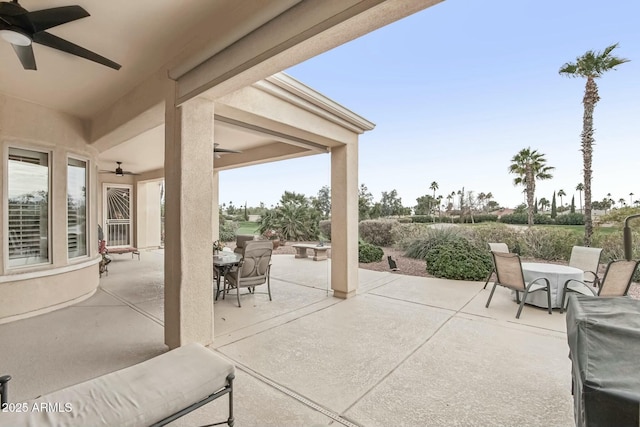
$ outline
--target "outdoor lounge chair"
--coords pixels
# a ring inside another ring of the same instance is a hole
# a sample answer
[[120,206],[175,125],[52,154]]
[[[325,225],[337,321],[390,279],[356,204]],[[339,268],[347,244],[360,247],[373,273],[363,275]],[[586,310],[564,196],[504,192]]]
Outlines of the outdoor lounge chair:
[[[509,253],[509,250],[507,244],[503,243],[488,243],[491,252]],[[495,265],[494,268],[490,271],[485,283],[483,289],[486,289],[486,287],[493,274],[495,271]]]
[[[499,285],[516,291],[516,300],[519,304],[519,308],[516,316],[518,320],[527,297],[530,293],[542,290],[546,290],[547,294],[548,310],[549,314],[552,314],[550,286],[549,280],[543,277],[535,279],[528,283],[525,281],[520,258],[517,254],[497,252],[492,251],[497,278],[487,301],[486,306],[488,308],[497,285]],[[519,292],[523,292],[522,300],[520,301]],[[544,284],[538,283],[542,281]]]
[[273,248],[273,243],[269,240],[263,240],[259,241],[250,241],[245,243],[242,252],[243,258],[237,268],[227,274],[223,296],[235,287],[239,307],[241,307],[240,298],[240,288],[248,288],[250,293],[255,293],[255,287],[266,283],[270,302],[272,300],[270,288],[270,265]]
[[591,283],[596,287],[598,286],[600,280],[598,274],[598,270],[602,252],[602,248],[595,248],[580,246],[573,246],[568,266],[577,268],[584,271],[584,282]]
[[633,276],[638,266],[639,261],[627,260],[616,260],[610,262],[607,266],[604,276],[597,290],[586,282],[572,279],[566,281],[563,288],[561,304],[561,312],[564,311],[566,296],[567,292],[574,292],[590,296],[614,297],[619,296],[626,296],[628,292]]

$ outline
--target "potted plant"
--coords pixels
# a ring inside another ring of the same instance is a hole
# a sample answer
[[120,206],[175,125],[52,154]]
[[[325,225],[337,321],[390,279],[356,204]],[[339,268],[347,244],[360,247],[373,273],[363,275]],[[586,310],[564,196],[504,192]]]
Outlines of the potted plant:
[[267,229],[262,235],[262,237],[268,240],[271,240],[273,245],[273,249],[275,249],[279,247],[281,243],[280,235],[277,230],[271,229]]
[[213,254],[216,255],[223,250],[224,246],[223,242],[217,240],[213,242]]

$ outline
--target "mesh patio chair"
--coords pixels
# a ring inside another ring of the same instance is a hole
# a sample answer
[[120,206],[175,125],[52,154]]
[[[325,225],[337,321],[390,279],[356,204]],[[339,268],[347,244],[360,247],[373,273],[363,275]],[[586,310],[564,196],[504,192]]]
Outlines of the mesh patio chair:
[[[524,278],[520,258],[517,254],[497,252],[492,251],[497,280],[495,281],[489,297],[485,306],[488,308],[495,290],[498,285],[516,291],[516,300],[519,304],[519,308],[516,317],[518,320],[527,297],[530,293],[543,290],[547,292],[548,313],[552,315],[551,297],[549,280],[543,277],[539,278],[527,283]],[[522,300],[520,300],[520,292],[523,292]],[[538,282],[545,282],[543,284]]]
[[[488,243],[491,252],[509,253],[509,250],[507,244],[503,243]],[[483,289],[486,289],[486,287],[492,276],[495,271],[495,265],[494,268],[490,271],[485,283]]]
[[241,307],[240,298],[240,288],[248,288],[250,293],[255,293],[255,287],[266,283],[270,302],[272,300],[270,288],[270,264],[273,248],[272,242],[268,240],[260,241],[249,241],[245,243],[242,252],[243,258],[237,268],[226,275],[225,288],[223,295],[235,287],[239,307]]
[[605,297],[626,296],[628,292],[633,276],[638,266],[639,261],[628,260],[616,260],[610,262],[607,267],[600,285],[597,289],[585,282],[572,279],[566,281],[563,288],[562,297],[561,312],[564,312],[566,296],[568,292],[573,292],[591,296],[601,296]]
[[573,246],[568,266],[577,268],[584,271],[584,282],[591,283],[596,287],[598,286],[600,279],[597,273],[599,266],[603,248],[595,248],[579,246]]

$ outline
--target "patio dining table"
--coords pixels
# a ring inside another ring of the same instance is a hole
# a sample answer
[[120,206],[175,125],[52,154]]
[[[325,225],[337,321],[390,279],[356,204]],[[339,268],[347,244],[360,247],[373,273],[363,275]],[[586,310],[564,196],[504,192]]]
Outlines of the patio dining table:
[[213,268],[217,271],[216,278],[216,287],[215,300],[217,300],[220,292],[220,286],[221,278],[224,278],[229,271],[235,266],[239,265],[240,262],[243,258],[241,254],[233,252],[222,252],[213,256]]
[[[525,281],[529,282],[539,278],[543,277],[549,280],[551,291],[551,302],[552,308],[560,308],[562,304],[562,290],[566,281],[570,279],[583,280],[584,272],[580,269],[563,265],[543,263],[532,263],[522,262],[522,268]],[[545,308],[548,306],[546,292],[535,292],[527,296],[526,303],[532,305]],[[515,292],[513,292],[513,297],[515,300]]]

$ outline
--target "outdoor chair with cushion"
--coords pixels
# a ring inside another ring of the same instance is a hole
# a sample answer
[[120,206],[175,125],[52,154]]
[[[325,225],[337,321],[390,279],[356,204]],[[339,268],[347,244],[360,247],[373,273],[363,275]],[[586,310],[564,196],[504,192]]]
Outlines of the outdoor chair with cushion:
[[[488,243],[491,252],[509,253],[509,250],[507,244],[503,243]],[[486,287],[492,276],[495,271],[495,265],[494,268],[490,271],[485,283],[483,289],[486,289]]]
[[595,248],[579,246],[573,246],[569,262],[569,267],[574,267],[584,271],[584,282],[592,283],[596,288],[598,285],[600,280],[598,274],[599,265],[603,248]]
[[563,288],[561,310],[563,313],[565,304],[567,292],[573,292],[585,295],[592,296],[613,297],[626,296],[628,292],[634,274],[638,266],[639,261],[629,260],[617,260],[612,261],[608,264],[599,287],[596,289],[587,282],[571,279],[566,281]]
[[[525,281],[520,258],[517,254],[492,251],[497,280],[495,281],[489,297],[485,306],[488,308],[495,290],[498,285],[514,290],[516,293],[516,300],[519,304],[519,308],[516,317],[518,320],[527,297],[530,293],[543,290],[547,291],[548,313],[552,314],[551,296],[549,280],[543,277],[535,279],[528,283]],[[523,292],[522,300],[520,300],[520,292]],[[545,282],[543,284],[538,282]]]
[[270,288],[270,265],[273,248],[272,241],[266,240],[252,241],[245,243],[242,252],[243,258],[237,268],[226,275],[225,290],[223,296],[235,287],[239,307],[241,307],[240,298],[240,288],[248,288],[250,293],[255,293],[255,287],[266,283],[270,302],[272,300]]
[[236,247],[234,250],[235,253],[242,253],[244,246],[247,242],[254,241],[255,239],[254,235],[252,234],[250,235],[236,235]]

